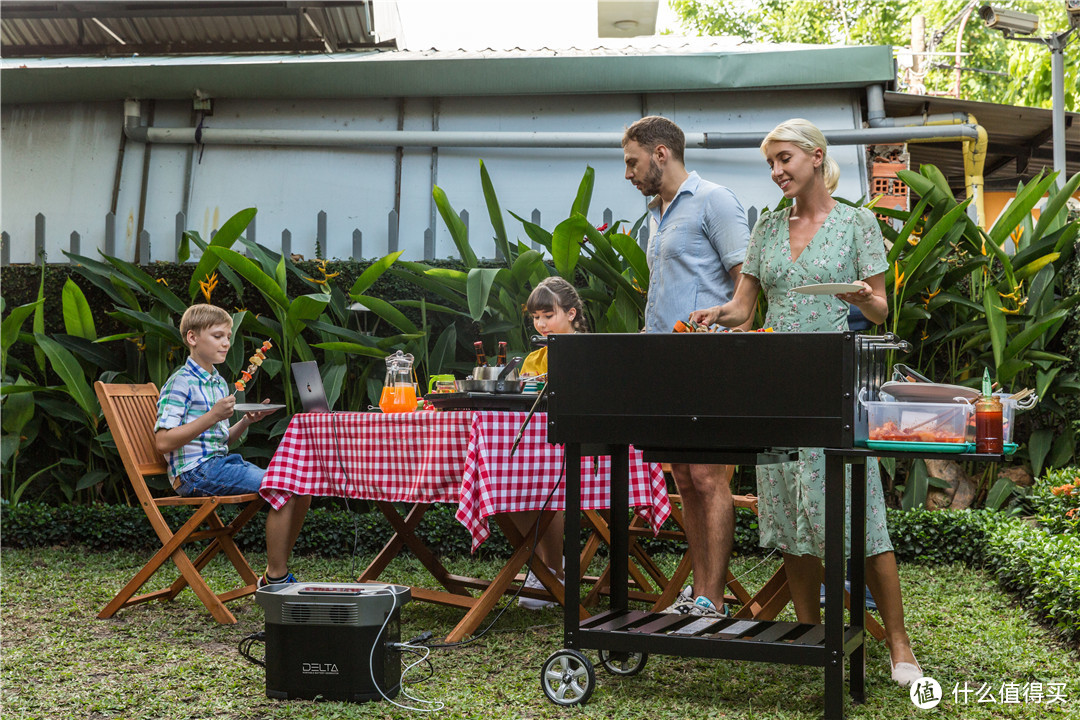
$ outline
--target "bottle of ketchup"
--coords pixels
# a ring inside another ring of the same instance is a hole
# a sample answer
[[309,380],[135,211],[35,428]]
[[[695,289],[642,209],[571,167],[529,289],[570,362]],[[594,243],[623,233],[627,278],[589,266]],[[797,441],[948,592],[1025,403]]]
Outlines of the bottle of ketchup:
[[993,395],[988,370],[984,370],[983,389],[983,395],[975,405],[976,433],[976,453],[999,454],[1004,451],[1003,434],[1003,408],[999,399]]

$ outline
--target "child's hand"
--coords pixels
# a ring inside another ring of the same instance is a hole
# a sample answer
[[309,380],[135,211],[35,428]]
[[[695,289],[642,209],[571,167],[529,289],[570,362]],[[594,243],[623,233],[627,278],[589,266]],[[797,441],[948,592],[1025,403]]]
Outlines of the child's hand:
[[[246,417],[249,423],[254,423],[276,411],[276,408],[263,411],[249,412],[244,415]],[[267,405],[270,401],[269,397],[260,402]]]
[[234,407],[236,403],[235,395],[228,395],[217,402],[208,413],[217,422],[231,418],[234,412]]

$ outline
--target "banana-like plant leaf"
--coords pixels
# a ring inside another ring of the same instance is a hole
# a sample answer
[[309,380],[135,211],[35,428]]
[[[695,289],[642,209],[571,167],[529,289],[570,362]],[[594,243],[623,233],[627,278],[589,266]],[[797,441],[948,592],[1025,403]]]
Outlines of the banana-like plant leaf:
[[1016,486],[1007,476],[999,476],[987,495],[985,505],[988,510],[999,510],[1013,494]]
[[379,348],[353,342],[331,341],[329,342],[312,343],[312,347],[318,348],[327,351],[341,352],[352,355],[358,355],[375,358],[385,358],[389,353]]
[[1053,177],[1048,175],[1029,184],[1021,191],[1017,195],[1009,205],[1005,212],[990,229],[989,234],[990,238],[999,246],[1003,245],[1023,219],[1030,216],[1032,210],[1046,192],[1053,182]]
[[80,287],[69,277],[65,283],[62,292],[62,307],[65,329],[67,334],[80,337],[91,341],[95,340],[97,335],[91,309]]
[[1049,428],[1041,428],[1034,431],[1029,438],[1028,445],[1028,452],[1034,477],[1040,477],[1043,469],[1043,464],[1050,451],[1053,440],[1053,430]]
[[187,308],[187,304],[155,279],[136,265],[112,256],[105,256],[107,261],[129,278],[135,281],[143,291],[166,306],[171,311],[176,314],[182,315]]
[[1075,433],[1071,427],[1067,427],[1053,442],[1049,453],[1046,458],[1046,466],[1052,468],[1058,468],[1066,466],[1073,457],[1075,453]]
[[513,261],[510,245],[507,236],[500,206],[485,163],[480,159],[481,182],[486,205],[490,221],[494,231],[494,239],[497,247],[509,266]]
[[467,298],[470,318],[476,321],[481,321],[487,307],[491,289],[499,270],[492,268],[473,268],[469,270],[467,281]]
[[109,316],[123,321],[145,333],[152,333],[175,344],[184,345],[184,341],[178,330],[167,321],[160,320],[149,313],[131,310],[124,308],[119,308],[109,313]]
[[0,375],[5,371],[8,351],[18,337],[24,323],[45,300],[39,298],[37,301],[15,307],[0,324],[0,348],[2,352],[0,366]]
[[388,270],[401,255],[405,251],[399,251],[387,255],[372,263],[357,279],[349,291],[349,296],[355,296],[363,293]]
[[613,234],[610,239],[615,250],[626,260],[639,284],[643,288],[648,287],[649,272],[646,255],[631,235],[621,234]]
[[563,278],[572,278],[580,256],[581,248],[581,242],[586,232],[586,228],[591,226],[585,217],[581,215],[574,215],[557,225],[552,236],[552,250],[553,260],[557,271]]
[[83,373],[82,369],[77,360],[72,354],[53,339],[43,334],[35,333],[35,339],[38,345],[49,359],[52,368],[64,383],[66,390],[85,413],[91,426],[96,428],[100,406]]
[[[237,252],[227,248],[212,245],[207,250],[208,254],[216,257],[234,269],[260,292],[274,306],[275,312],[280,312],[283,316],[288,310],[290,301],[277,278],[269,276],[249,259]],[[278,262],[283,276],[284,270],[284,259]]]
[[915,508],[921,508],[925,506],[926,499],[928,492],[928,474],[925,462],[921,457],[913,461],[906,479],[904,493],[902,499],[902,508],[906,511]]
[[[33,391],[28,391],[8,395],[3,405],[3,411],[0,415],[0,424],[6,432],[17,437],[21,436],[26,425],[33,417],[35,408]],[[31,388],[33,387],[21,374],[12,386],[5,386],[5,390],[9,387],[16,387]]]
[[434,186],[432,193],[438,210],[451,235],[463,263],[469,269],[477,266],[477,258],[469,243],[468,230],[459,216],[452,207],[445,192],[439,186]]
[[546,275],[546,269],[543,265],[543,257],[541,253],[537,251],[529,249],[519,253],[511,268],[511,282],[515,285],[520,288],[526,287],[530,279],[537,273],[542,272]]
[[296,337],[305,326],[307,321],[317,319],[325,311],[330,298],[324,293],[311,293],[294,298],[288,309],[286,316],[287,330]]
[[101,370],[123,371],[124,367],[120,354],[98,343],[73,335],[59,334],[52,337],[59,343],[69,350],[78,358],[91,363]]
[[997,291],[994,287],[989,286],[984,289],[983,300],[983,305],[992,345],[995,366],[1000,366],[1004,359],[1004,349],[1006,345],[1007,333],[1007,323]]
[[509,214],[521,223],[526,233],[532,241],[549,250],[550,251],[552,247],[552,234],[545,230],[541,227],[511,212]]
[[587,217],[591,201],[595,179],[595,171],[591,166],[587,166],[584,174],[578,188],[577,194],[570,210],[570,215],[580,214],[582,216]]
[[189,285],[189,297],[193,300],[199,292],[199,282],[203,280],[214,271],[223,257],[208,250],[212,248],[231,248],[256,215],[256,208],[248,208],[238,212],[226,221],[213,236],[207,249],[193,271]]
[[1064,225],[1067,219],[1067,213],[1061,211],[1067,207],[1067,200],[1075,194],[1080,186],[1080,173],[1077,173],[1065,183],[1064,187],[1051,195],[1045,207],[1042,211],[1032,234],[1032,242],[1036,242],[1042,239],[1045,234],[1052,232],[1059,227]]
[[365,295],[359,295],[354,298],[360,302],[381,318],[389,323],[396,328],[407,333],[412,333],[414,334],[419,332],[414,323],[392,305],[381,299]]
[[1018,356],[1032,343],[1041,338],[1049,327],[1069,316],[1069,309],[1060,309],[1040,317],[1011,339],[1005,348],[1003,355],[1006,359]]

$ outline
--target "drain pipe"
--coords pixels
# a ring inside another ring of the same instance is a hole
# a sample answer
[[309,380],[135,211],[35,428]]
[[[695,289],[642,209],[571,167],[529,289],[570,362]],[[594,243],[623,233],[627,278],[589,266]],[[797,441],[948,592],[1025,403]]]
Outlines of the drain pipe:
[[[967,197],[973,198],[977,224],[986,230],[986,222],[983,175],[989,135],[972,114],[959,112],[932,114],[899,118],[886,117],[884,107],[884,88],[880,85],[871,85],[867,89],[868,123],[871,128],[889,128],[910,127],[914,129],[938,128],[942,136],[939,140],[960,140],[964,149],[965,184]],[[906,142],[928,142],[925,138],[913,137]]]

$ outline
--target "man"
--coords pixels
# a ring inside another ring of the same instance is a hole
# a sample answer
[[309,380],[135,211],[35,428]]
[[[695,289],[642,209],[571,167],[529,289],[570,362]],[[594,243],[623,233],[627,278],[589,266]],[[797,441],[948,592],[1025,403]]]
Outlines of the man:
[[[647,252],[650,276],[645,317],[645,332],[672,332],[675,321],[687,319],[693,310],[729,301],[738,282],[749,236],[745,213],[735,195],[726,188],[701,179],[696,172],[688,172],[684,165],[685,134],[674,122],[659,116],[645,116],[625,130],[622,142],[627,179],[650,200],[648,204],[651,232]],[[682,500],[685,529],[693,567],[693,586],[684,590],[669,611],[715,617],[727,613],[723,601],[734,532],[734,507],[730,488],[733,466],[672,464],[672,472]],[[741,329],[749,329],[749,320]]]

